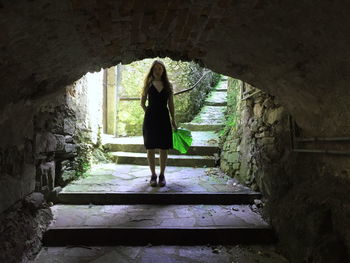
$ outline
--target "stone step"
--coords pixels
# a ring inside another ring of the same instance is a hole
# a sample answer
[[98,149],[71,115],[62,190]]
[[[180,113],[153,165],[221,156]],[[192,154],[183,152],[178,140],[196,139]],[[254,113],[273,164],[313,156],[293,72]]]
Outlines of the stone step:
[[44,234],[43,241],[43,246],[82,245],[114,245],[121,244],[125,245],[170,244],[186,245],[184,244],[199,244],[265,243],[275,242],[275,236],[270,226],[256,213],[249,206],[243,205],[226,206],[210,205],[107,205],[103,206],[85,205],[56,205],[51,208],[54,219],[48,229]]
[[226,101],[224,102],[214,102],[208,101],[207,103],[207,100],[204,104],[208,106],[227,106],[227,102]]
[[183,123],[180,125],[192,131],[217,131],[221,130],[224,126],[226,120],[225,117],[225,113],[228,107],[224,106],[211,106],[205,105],[192,121],[187,123]]
[[214,90],[215,91],[227,91],[228,82],[228,78],[222,78],[220,82]]
[[87,204],[103,205],[116,204],[226,204],[224,205],[233,204],[252,204],[255,199],[260,199],[262,194],[248,190],[240,190],[242,191],[230,192],[152,192],[106,192],[102,193],[90,192],[62,192],[58,194],[57,202],[65,204],[76,204],[80,205]]
[[[192,134],[193,141],[191,146],[186,154],[189,155],[201,155],[208,156],[218,153],[219,149],[218,144],[218,136],[215,132],[207,131],[193,131]],[[120,137],[116,138],[112,136],[103,134],[102,138],[103,144],[109,151],[114,152],[118,151],[127,152],[134,152],[145,153],[146,150],[144,146],[143,136],[124,137]],[[170,150],[168,154],[179,154],[179,152],[175,150]]]
[[227,92],[227,88],[219,88],[215,89],[215,91],[222,92]]
[[[105,145],[107,146],[109,151],[114,152],[129,152],[143,153],[147,152],[143,144],[139,143],[129,144],[121,143],[119,144],[111,144]],[[217,146],[191,146],[186,154],[187,155],[194,155],[209,156],[219,152],[219,147]],[[177,155],[180,153],[176,150],[172,149],[167,152],[171,155]]]
[[200,246],[155,246],[100,246],[88,247],[74,246],[68,247],[64,246],[60,247],[43,247],[33,263],[76,263],[80,262],[101,263],[156,263],[194,263],[196,262],[207,263],[286,263],[290,262],[281,255],[277,253],[278,249],[273,244],[243,246],[229,245],[221,246],[209,245],[205,244]]
[[[202,167],[215,167],[216,164],[214,156],[210,156],[188,155],[168,155],[167,165],[174,166]],[[116,164],[127,164],[144,165],[148,165],[147,154],[145,153],[123,152],[111,152],[112,158]],[[159,159],[159,154],[156,154],[156,163]]]
[[260,244],[276,243],[276,238],[274,232],[270,227],[254,227],[250,228],[236,227],[164,227],[160,228],[146,227],[135,227],[131,228],[127,227],[57,227],[48,229],[43,238],[43,246],[58,246],[79,245],[94,246],[117,245],[196,245],[217,244],[221,245],[230,244]]
[[214,92],[213,90],[205,100],[205,105],[214,106],[227,106],[227,93],[223,92],[219,92],[215,90]]
[[224,128],[224,126],[223,124],[219,124],[201,123],[197,123],[192,122],[188,123],[182,123],[182,125],[183,127],[192,131],[219,131]]

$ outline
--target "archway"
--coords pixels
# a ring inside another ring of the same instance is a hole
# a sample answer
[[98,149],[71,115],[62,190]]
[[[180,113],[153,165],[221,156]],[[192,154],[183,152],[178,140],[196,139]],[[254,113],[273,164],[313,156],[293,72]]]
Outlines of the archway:
[[[147,57],[167,55],[175,59],[194,60],[218,72],[244,80],[277,97],[295,119],[306,136],[346,137],[350,132],[349,90],[347,86],[349,79],[349,39],[347,39],[349,19],[347,15],[349,4],[332,2],[312,3],[304,1],[293,2],[235,1],[224,0],[212,1],[173,1],[169,2],[127,1],[67,1],[52,2],[44,1],[19,1],[1,4],[1,18],[4,32],[1,47],[1,77],[4,89],[1,90],[2,126],[1,147],[4,155],[2,169],[4,190],[1,197],[2,211],[34,189],[32,173],[35,173],[32,155],[33,125],[32,120],[38,106],[51,96],[89,71],[96,71],[101,67],[106,67]],[[290,200],[298,194],[297,186],[306,182],[304,192],[300,195],[317,203],[319,191],[308,193],[306,189],[318,180],[324,186],[335,181],[347,188],[349,178],[349,166],[346,157],[295,155],[288,163],[284,176]],[[336,202],[336,207],[332,202],[327,204],[330,208],[333,221],[340,220],[339,229],[327,234],[334,235],[349,249],[348,234],[339,234],[345,223],[347,204]],[[276,215],[276,224],[288,232],[287,218],[279,220]],[[336,184],[329,193],[337,200],[343,199],[342,194],[337,195]],[[300,219],[295,218],[293,225],[297,226]],[[277,199],[284,195],[278,191]],[[291,233],[291,240],[298,240]],[[299,214],[306,214],[307,208]],[[305,224],[300,229],[308,229]],[[20,169],[14,169],[20,163]],[[330,216],[325,216],[326,223]],[[338,147],[348,147],[342,144]],[[318,218],[317,212],[313,218]]]

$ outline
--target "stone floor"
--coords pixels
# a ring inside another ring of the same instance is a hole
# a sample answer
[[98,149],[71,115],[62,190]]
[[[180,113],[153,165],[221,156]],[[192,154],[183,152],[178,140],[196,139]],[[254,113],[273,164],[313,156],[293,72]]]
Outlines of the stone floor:
[[149,246],[136,246],[132,247],[126,246],[104,247],[53,247],[43,248],[36,258],[35,263],[78,263],[82,262],[97,263],[175,263],[242,263],[289,263],[286,259],[278,253],[273,246],[243,246],[241,245],[233,246],[157,246],[147,245]]
[[167,185],[161,188],[149,186],[150,173],[149,166],[113,164],[100,164],[94,165],[85,177],[71,183],[63,189],[63,192],[151,192],[231,192],[236,191],[249,190],[249,188],[241,185],[235,180],[222,173],[219,168],[202,168],[180,167],[166,167],[166,173]]

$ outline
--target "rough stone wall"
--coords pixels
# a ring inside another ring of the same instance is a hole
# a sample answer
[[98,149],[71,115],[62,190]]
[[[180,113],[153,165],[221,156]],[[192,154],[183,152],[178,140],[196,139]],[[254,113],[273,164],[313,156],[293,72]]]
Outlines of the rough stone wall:
[[71,85],[67,86],[64,94],[61,94],[40,107],[38,112],[35,117],[35,139],[37,186],[35,190],[49,194],[56,185],[64,186],[69,182],[77,177],[82,172],[83,166],[89,163],[90,153],[94,145],[98,144],[99,134],[102,128],[102,105],[103,101],[102,74],[102,70],[98,73],[90,73]]
[[[225,136],[222,148],[220,165],[222,169],[229,174],[238,178],[241,182],[249,185],[255,189],[259,189],[270,197],[274,187],[267,184],[267,180],[263,180],[265,176],[269,176],[269,173],[277,174],[280,168],[282,158],[289,153],[290,145],[290,138],[288,116],[285,110],[277,101],[274,97],[262,92],[246,83],[240,82],[242,89],[242,93],[239,98],[240,102],[238,107],[233,114],[237,114],[238,118],[237,126],[232,127]],[[266,164],[271,166],[266,170],[270,172],[267,174],[262,170],[258,171],[258,162],[262,160]],[[254,93],[256,94],[246,99],[249,95]],[[230,92],[230,82],[228,92]]]
[[[102,73],[96,73],[87,75],[64,90],[42,98],[32,103],[13,105],[12,112],[1,112],[1,119],[0,128],[4,131],[0,137],[1,152],[0,159],[0,262],[19,262],[30,259],[40,248],[41,236],[51,218],[50,211],[45,203],[44,198],[53,198],[59,189],[58,185],[63,186],[76,177],[82,163],[82,150],[90,150],[93,144],[97,143],[99,128],[102,124]],[[87,144],[89,148],[85,149]]]
[[[244,83],[239,80],[235,80],[229,77],[228,79],[227,94],[226,126],[224,128],[220,137],[219,145],[221,149],[220,160],[220,167],[224,172],[233,177],[239,177],[239,171],[242,162],[239,157],[239,144],[242,140],[241,135],[238,131],[239,124],[241,120],[240,116],[241,102],[240,103],[241,95],[241,91],[243,87]],[[242,179],[243,182],[247,180]]]
[[33,193],[25,198],[23,201],[18,202],[12,207],[5,212],[7,213],[0,214],[0,262],[7,262],[11,263],[20,262],[32,262],[36,253],[38,253],[41,247],[41,241],[43,234],[52,218],[52,214],[46,203],[42,194],[38,193]]
[[19,103],[17,104],[13,104],[4,111],[0,112],[0,127],[2,136],[0,136],[1,161],[0,180],[0,213],[1,213],[17,201],[24,198],[24,197],[35,190],[35,177],[36,175],[34,141],[34,125],[33,121],[37,105],[30,103]]
[[[350,261],[350,217],[349,178],[344,177],[344,172],[349,170],[349,158],[337,156],[324,156],[316,154],[299,154],[296,159],[295,163],[287,173],[276,175],[279,180],[275,180],[276,188],[281,190],[278,195],[273,196],[270,200],[268,208],[272,223],[280,237],[280,243],[284,250],[291,260],[291,262],[322,262],[320,263],[333,262],[338,263]],[[282,187],[278,186],[283,183]]]
[[[308,137],[308,134],[296,128],[296,137],[291,144],[291,127],[288,114],[280,104],[273,96],[260,92],[246,100],[242,101],[240,108],[240,123],[238,129],[232,129],[225,138],[221,155],[221,168],[245,183],[262,192],[266,203],[265,212],[279,236],[281,248],[292,262],[348,262],[350,249],[350,218],[349,175],[350,168],[348,156],[313,153],[299,153],[292,151],[298,149],[319,150],[324,149],[342,151],[348,151],[350,142],[301,142],[303,137]],[[254,88],[245,83],[246,89],[249,93],[257,92]]]
[[349,155],[341,154],[320,153],[314,152],[321,150],[350,152],[350,141],[333,141],[334,137],[328,138],[332,141],[323,141],[321,137],[315,142],[296,142],[310,137],[304,130],[297,130],[293,148],[314,151],[305,153],[293,153],[293,162],[286,163],[284,172],[277,177],[275,188],[282,191],[274,191],[274,195],[270,199],[269,211],[273,223],[281,237],[281,243],[294,263],[301,259],[307,262],[346,262],[350,261],[350,175]]
[[[67,162],[67,166],[70,162],[66,161],[77,156],[77,146],[73,138],[73,137],[76,132],[76,119],[75,112],[67,106],[65,95],[64,93],[62,94],[57,94],[54,98],[39,106],[34,118],[34,147],[35,155],[36,177],[36,191],[43,192],[48,197],[49,193],[54,189],[57,184],[61,183],[61,175],[65,172],[60,169],[62,162]],[[71,89],[67,88],[67,95]]]
[[103,71],[101,70],[96,73],[88,73],[81,78],[72,85],[69,88],[67,96],[67,106],[75,113],[76,119],[76,129],[81,133],[87,133],[88,138],[92,143],[96,144],[98,140],[99,133],[101,132],[103,119]]
[[6,111],[2,111],[0,117],[0,127],[2,131],[0,138],[0,213],[17,201],[35,190],[44,192],[48,194],[57,184],[61,184],[64,177],[70,178],[76,173],[75,168],[80,165],[74,159],[77,155],[78,151],[76,143],[81,141],[81,136],[92,144],[97,142],[97,135],[102,125],[102,73],[96,73],[87,75],[74,84],[67,86],[65,90],[47,96],[33,102],[13,104]]

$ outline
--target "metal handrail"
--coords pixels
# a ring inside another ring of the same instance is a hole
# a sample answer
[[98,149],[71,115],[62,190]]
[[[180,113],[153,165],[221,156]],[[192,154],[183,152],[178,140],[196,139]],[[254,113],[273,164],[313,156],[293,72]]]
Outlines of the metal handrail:
[[191,87],[187,89],[179,91],[174,93],[174,95],[178,95],[189,91],[195,88],[200,81],[208,74],[212,71],[207,71],[207,72],[203,74],[199,80]]
[[310,137],[308,138],[296,138],[296,142],[325,142],[342,141],[350,141],[350,137]]
[[[211,72],[209,69],[207,72],[205,72],[193,86],[187,89],[179,91],[174,93],[174,95],[177,95],[190,91],[195,88],[198,84],[205,76]],[[138,97],[120,97],[119,100],[128,101],[140,100],[142,98]]]
[[350,155],[350,152],[348,151],[347,151],[328,150],[328,149],[323,150],[315,149],[294,149],[296,148],[292,149],[293,152],[304,153],[319,153],[323,154],[340,155]]
[[302,143],[311,142],[339,142],[350,141],[350,137],[300,137],[296,137],[295,134],[295,128],[294,123],[291,116],[289,114],[289,121],[291,146],[291,150],[292,152],[303,153],[320,154],[339,155],[350,155],[350,151],[346,151],[329,149],[308,149],[296,148],[295,145],[296,142]]
[[245,100],[261,92],[261,90],[257,90],[259,91],[255,91],[254,93],[250,94],[245,97],[242,98],[241,101]]

